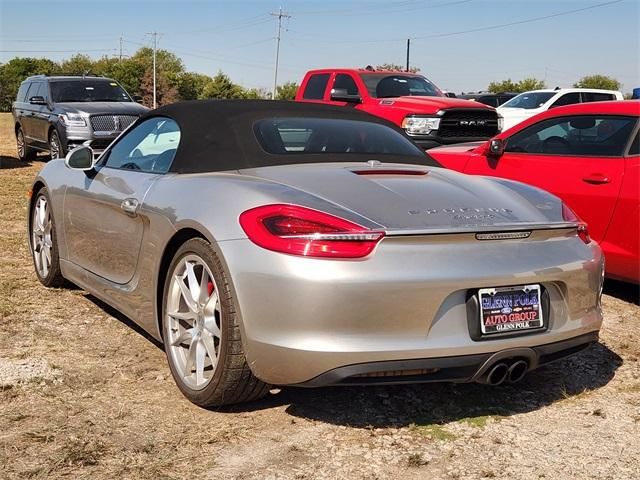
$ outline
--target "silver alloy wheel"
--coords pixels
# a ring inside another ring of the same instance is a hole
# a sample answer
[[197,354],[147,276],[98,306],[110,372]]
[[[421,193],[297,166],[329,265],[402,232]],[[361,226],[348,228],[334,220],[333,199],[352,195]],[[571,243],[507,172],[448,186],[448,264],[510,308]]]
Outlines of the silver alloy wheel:
[[36,201],[32,221],[31,234],[32,232],[32,244],[33,254],[37,271],[41,278],[46,278],[50,271],[52,259],[52,240],[51,236],[52,226],[51,218],[47,198],[41,195]]
[[221,332],[220,327],[220,304],[217,287],[210,269],[198,255],[190,254],[181,259],[171,275],[166,302],[167,341],[174,366],[183,382],[192,390],[200,390],[206,387],[212,379],[216,369],[220,353]]
[[25,146],[24,135],[21,128],[18,130],[17,137],[17,142],[18,158],[22,160],[25,156]]
[[53,132],[51,133],[50,142],[50,153],[51,159],[56,159],[60,158],[60,152],[61,148],[59,140],[57,133]]

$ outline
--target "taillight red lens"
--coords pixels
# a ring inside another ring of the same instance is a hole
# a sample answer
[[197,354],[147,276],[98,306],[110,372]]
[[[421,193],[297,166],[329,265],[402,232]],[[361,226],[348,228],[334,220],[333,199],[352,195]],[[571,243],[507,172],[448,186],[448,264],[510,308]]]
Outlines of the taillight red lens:
[[588,230],[587,224],[578,217],[572,209],[563,203],[562,206],[562,215],[564,220],[568,222],[578,223],[577,233],[580,238],[585,244],[589,244],[591,240]]
[[385,234],[380,231],[373,231],[354,223],[338,217],[302,206],[279,204],[273,204],[254,208],[240,214],[240,224],[250,240],[263,248],[283,253],[312,257],[351,258],[361,258],[370,254]]

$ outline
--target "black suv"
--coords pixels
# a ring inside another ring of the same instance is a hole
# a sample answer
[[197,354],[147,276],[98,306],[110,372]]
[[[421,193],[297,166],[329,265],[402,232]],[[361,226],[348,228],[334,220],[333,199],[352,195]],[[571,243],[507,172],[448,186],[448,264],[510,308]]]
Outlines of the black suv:
[[27,78],[21,85],[12,108],[19,160],[32,160],[38,151],[49,151],[52,158],[64,157],[67,151],[80,145],[90,146],[96,153],[100,153],[127,127],[149,109],[137,103],[129,95],[116,81],[102,77],[45,76],[41,75]]
[[519,94],[508,92],[493,93],[487,92],[480,92],[476,93],[463,94],[456,97],[459,98],[475,101],[494,107],[497,107]]

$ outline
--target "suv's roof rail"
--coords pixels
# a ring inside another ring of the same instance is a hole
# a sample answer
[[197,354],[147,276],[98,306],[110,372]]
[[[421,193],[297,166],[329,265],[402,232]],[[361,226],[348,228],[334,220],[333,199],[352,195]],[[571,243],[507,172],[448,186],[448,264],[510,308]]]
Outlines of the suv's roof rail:
[[108,78],[101,75],[98,75],[94,73],[87,73],[80,75],[73,75],[61,73],[55,73],[51,74],[40,74],[29,76],[24,80],[36,79],[51,78],[58,77],[81,78],[89,77],[104,78]]

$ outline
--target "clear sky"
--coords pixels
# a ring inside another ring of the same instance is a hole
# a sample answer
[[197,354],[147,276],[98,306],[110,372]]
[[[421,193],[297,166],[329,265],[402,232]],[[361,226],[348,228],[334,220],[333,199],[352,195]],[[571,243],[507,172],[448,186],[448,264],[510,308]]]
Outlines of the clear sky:
[[457,92],[485,89],[490,81],[509,78],[516,80],[531,76],[546,80],[549,86],[569,86],[582,76],[595,73],[610,75],[622,82],[625,92],[640,85],[640,0],[360,0],[324,1],[262,0],[258,1],[100,0],[57,1],[17,0],[0,0],[0,63],[17,56],[38,56],[59,60],[80,52],[96,58],[106,55],[118,55],[121,35],[124,55],[131,54],[142,45],[151,46],[151,31],[160,32],[158,47],[169,50],[182,58],[188,70],[212,75],[221,70],[243,86],[270,89],[272,84],[277,19],[269,14],[281,8],[292,17],[283,20],[278,81],[300,81],[307,69],[334,66],[361,67],[391,62],[405,64],[406,38],[411,37],[411,63],[442,88]]

